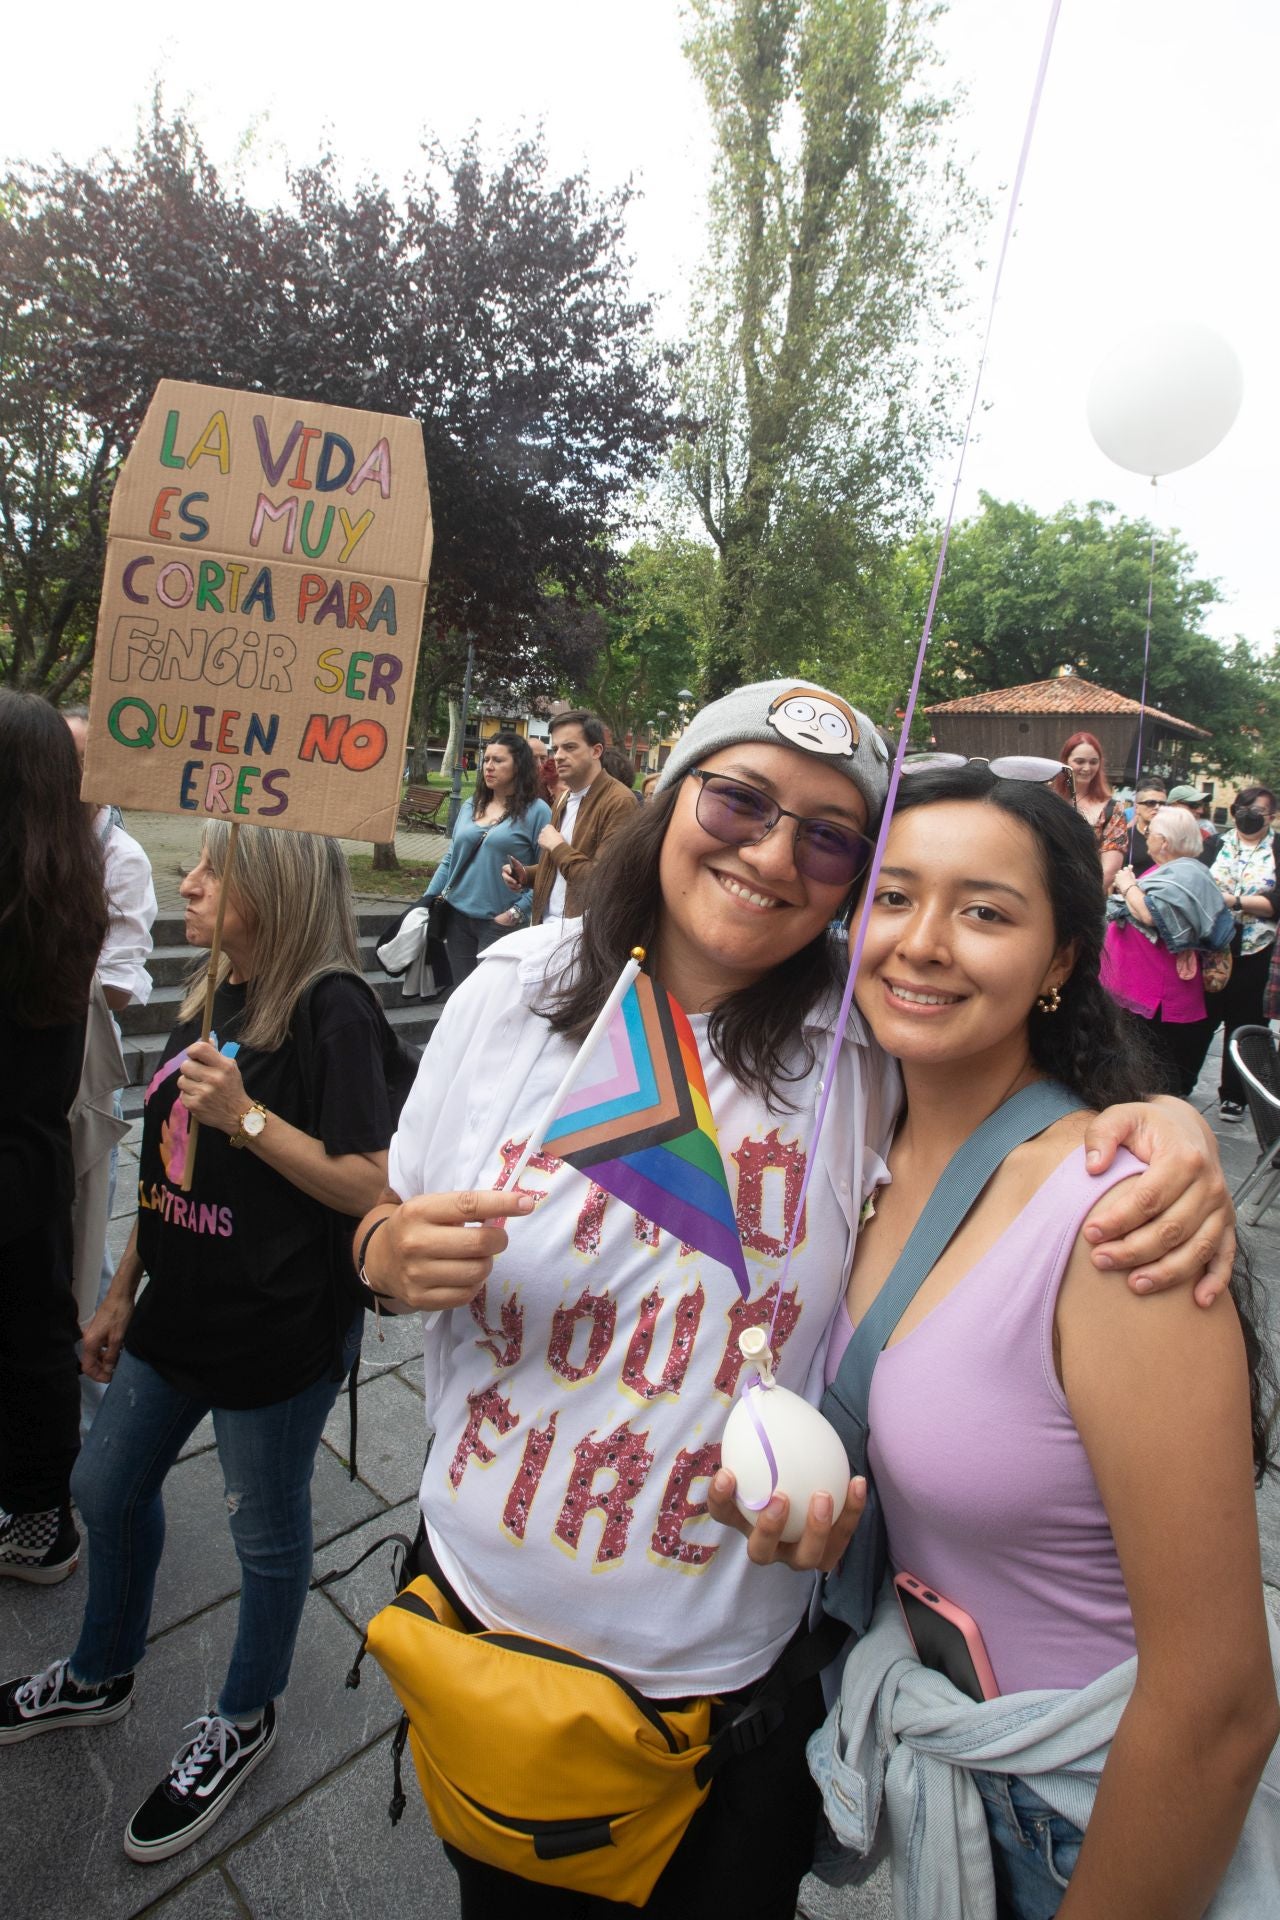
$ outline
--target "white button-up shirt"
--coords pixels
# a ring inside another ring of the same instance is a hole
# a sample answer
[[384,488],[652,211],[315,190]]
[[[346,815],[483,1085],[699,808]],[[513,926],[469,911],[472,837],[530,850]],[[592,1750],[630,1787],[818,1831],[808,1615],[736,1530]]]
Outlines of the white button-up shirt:
[[104,988],[126,991],[134,1002],[144,1005],[149,1001],[153,983],[145,964],[152,951],[151,929],[158,912],[150,862],[143,848],[120,825],[108,824],[110,810],[102,808],[93,823],[102,840],[109,921],[107,934],[99,957],[97,975]]

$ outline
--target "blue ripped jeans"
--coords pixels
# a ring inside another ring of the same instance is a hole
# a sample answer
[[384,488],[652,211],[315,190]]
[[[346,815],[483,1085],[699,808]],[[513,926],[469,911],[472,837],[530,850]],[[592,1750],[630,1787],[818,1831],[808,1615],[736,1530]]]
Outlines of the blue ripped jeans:
[[1049,1807],[1020,1778],[976,1771],[971,1776],[982,1798],[990,1837],[996,1884],[998,1920],[1053,1920],[1079,1856],[1083,1836],[1080,1830]]
[[[217,1711],[230,1719],[253,1717],[285,1690],[311,1573],[313,1541],[310,1484],[323,1427],[341,1383],[326,1376],[288,1400],[248,1410],[222,1410],[178,1391],[143,1361],[121,1350],[112,1380],[72,1474],[71,1492],[87,1527],[90,1545],[87,1608],[70,1666],[73,1679],[90,1686],[135,1670],[143,1657],[165,1532],[162,1484],[188,1438],[205,1414],[212,1412],[230,1525],[242,1576],[236,1640]],[[342,1363],[345,1376],[359,1350],[364,1315],[360,1312],[347,1332]]]

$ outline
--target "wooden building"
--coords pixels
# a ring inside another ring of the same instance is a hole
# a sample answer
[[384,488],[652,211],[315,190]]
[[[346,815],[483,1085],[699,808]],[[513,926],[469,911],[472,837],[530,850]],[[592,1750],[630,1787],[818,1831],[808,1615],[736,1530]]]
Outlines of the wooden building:
[[[1011,754],[1027,754],[1058,758],[1066,738],[1079,731],[1092,733],[1101,744],[1108,778],[1115,787],[1134,784],[1141,703],[1070,674],[1038,682],[971,695],[926,708],[937,749],[988,758]],[[1189,766],[1196,742],[1213,737],[1208,732],[1147,703],[1142,740],[1143,772],[1161,774],[1176,782],[1190,779]]]

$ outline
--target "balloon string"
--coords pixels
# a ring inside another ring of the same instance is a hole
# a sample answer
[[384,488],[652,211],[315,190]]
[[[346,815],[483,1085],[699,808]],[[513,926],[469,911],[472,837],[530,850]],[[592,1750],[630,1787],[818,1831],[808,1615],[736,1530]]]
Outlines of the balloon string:
[[[1011,193],[978,362],[911,685],[892,768],[883,815],[863,895],[864,906],[873,899],[883,859],[902,768],[909,741],[966,458],[986,366],[1001,285],[1046,79],[1061,0],[1051,0],[1046,30]],[[786,1248],[768,1335],[771,1348],[817,1155],[817,1149],[836,1076],[839,1055],[848,1021],[869,919],[866,911],[862,913],[822,1079],[812,1137]]]
[[748,1416],[760,1445],[770,1474],[770,1489],[759,1501],[750,1500],[739,1488],[737,1497],[742,1506],[753,1512],[760,1512],[766,1507],[778,1488],[778,1470],[776,1458],[765,1427],[755,1404],[756,1396],[762,1393],[763,1387],[760,1375],[756,1373],[746,1384],[744,1403]]
[[[1132,866],[1135,836],[1137,831],[1136,811],[1136,795],[1141,782],[1144,730],[1148,689],[1149,657],[1152,628],[1154,581],[1157,544],[1157,530],[1153,523],[1149,555],[1149,573],[1141,689],[1140,693],[1138,730],[1135,759],[1134,812],[1131,820],[1128,844],[1128,863]],[[1156,487],[1156,478],[1152,477],[1151,485]]]

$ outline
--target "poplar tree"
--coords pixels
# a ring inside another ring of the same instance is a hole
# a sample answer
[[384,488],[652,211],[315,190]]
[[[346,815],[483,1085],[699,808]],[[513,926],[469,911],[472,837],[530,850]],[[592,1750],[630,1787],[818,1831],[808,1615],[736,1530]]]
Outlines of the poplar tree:
[[696,430],[675,456],[683,484],[720,557],[719,595],[706,662],[707,691],[715,694],[758,674],[847,665],[853,643],[878,628],[889,552],[918,513],[927,464],[945,429],[951,374],[935,351],[937,324],[956,299],[953,242],[968,226],[973,203],[945,145],[950,105],[929,90],[931,7],[920,0],[691,0],[697,28],[686,50],[705,87],[716,139],[708,250],[686,370],[685,401]]

